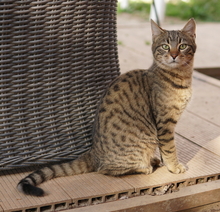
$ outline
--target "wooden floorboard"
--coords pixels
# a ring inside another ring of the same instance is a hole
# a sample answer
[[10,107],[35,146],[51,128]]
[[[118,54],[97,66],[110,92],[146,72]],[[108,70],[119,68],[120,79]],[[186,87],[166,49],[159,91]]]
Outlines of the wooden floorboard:
[[100,202],[108,201],[108,197],[118,199],[117,195],[119,195],[125,193],[125,192],[129,194],[129,195],[134,192],[134,188],[125,181],[122,179],[118,177],[107,176],[96,173],[88,173],[88,174],[73,176],[75,177],[67,177],[55,179],[56,182],[66,191],[73,201],[73,204],[76,206],[88,205],[93,204]]
[[205,145],[208,142],[216,138],[220,135],[220,127],[217,126],[187,111],[185,111],[181,118],[181,119],[177,125],[176,132],[177,133],[182,136],[195,143],[201,146]]
[[192,98],[187,109],[191,112],[204,119],[220,127],[220,117],[219,113],[220,107],[220,80],[217,80],[213,78],[209,77],[195,71],[194,70],[193,87],[193,93]]
[[46,183],[42,184],[41,188],[42,188],[46,191],[50,192],[49,194],[42,198],[35,198],[30,196],[22,195],[17,191],[16,186],[20,179],[21,179],[29,173],[30,172],[18,173],[14,172],[4,176],[1,176],[1,181],[0,190],[5,192],[1,194],[0,199],[2,200],[2,204],[4,211],[17,211],[28,208],[39,208],[43,207],[48,206],[52,208],[56,204],[64,202],[70,202],[70,199],[71,200],[67,194],[61,187],[57,186],[57,182],[53,180]]
[[71,210],[67,210],[67,212],[119,212],[177,212],[175,211],[184,212],[216,212],[220,210],[220,181],[214,181],[198,185],[186,187],[177,192],[165,195],[159,196],[141,196],[128,199],[121,201],[116,201],[109,203],[92,206]]
[[24,169],[24,172],[12,171],[5,171],[0,173],[0,211],[9,212],[44,212],[55,211],[74,208],[108,202],[120,199],[124,199],[140,195],[158,194],[162,190],[172,184],[168,192],[178,190],[184,187],[216,180],[220,179],[220,172],[219,168],[220,160],[220,115],[219,111],[220,99],[220,83],[217,82],[196,72],[195,71],[193,82],[193,91],[194,95],[189,106],[182,116],[180,121],[176,129],[176,143],[178,152],[179,160],[188,166],[189,170],[185,173],[176,175],[169,172],[165,166],[156,169],[152,175],[134,175],[118,177],[105,176],[95,173],[91,173],[74,176],[58,178],[44,183],[39,186],[46,191],[47,195],[40,198],[23,195],[17,191],[16,186],[20,179],[27,175],[30,171]]

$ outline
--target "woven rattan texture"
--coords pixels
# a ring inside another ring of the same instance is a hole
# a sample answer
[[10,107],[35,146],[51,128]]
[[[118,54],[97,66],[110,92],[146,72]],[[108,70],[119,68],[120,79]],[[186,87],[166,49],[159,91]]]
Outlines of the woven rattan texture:
[[91,141],[91,132],[95,111],[99,100],[106,87],[119,73],[116,36],[116,0],[101,1],[93,0],[27,0],[23,1],[7,0],[0,0],[1,58],[0,83],[0,169],[9,169],[73,159],[90,147]]

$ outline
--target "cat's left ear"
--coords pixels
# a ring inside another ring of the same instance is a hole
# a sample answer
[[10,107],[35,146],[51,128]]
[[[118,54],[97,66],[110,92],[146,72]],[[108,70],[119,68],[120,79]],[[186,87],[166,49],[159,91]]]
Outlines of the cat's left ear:
[[186,33],[195,39],[196,37],[196,24],[194,19],[192,17],[186,24],[182,30],[181,31]]

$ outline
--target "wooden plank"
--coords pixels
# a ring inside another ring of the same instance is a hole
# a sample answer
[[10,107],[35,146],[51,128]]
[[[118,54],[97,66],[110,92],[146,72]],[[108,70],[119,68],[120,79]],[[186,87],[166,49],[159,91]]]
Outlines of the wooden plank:
[[152,196],[146,195],[108,203],[98,205],[94,206],[90,206],[85,208],[80,208],[72,210],[68,210],[65,212],[95,212],[99,211],[112,212],[137,212],[142,211],[146,212],[161,211],[165,212],[184,211],[191,211],[188,209],[197,207],[203,205],[211,204],[219,202],[220,198],[220,181],[213,181],[215,182],[210,182],[202,184],[187,187],[183,188],[178,192],[160,196]]
[[[150,67],[152,63],[153,59],[151,48],[150,44],[152,40],[150,28],[150,23],[139,19],[138,21],[133,19],[134,18],[131,19],[130,15],[124,15],[129,19],[130,17],[130,21],[126,26],[124,21],[121,22],[119,18],[118,22],[118,40],[119,46],[118,44],[119,61],[121,73],[124,73],[131,70],[141,68],[146,69]],[[135,33],[131,33],[131,30],[135,31]],[[141,21],[142,23],[139,22]]]
[[190,112],[195,114],[200,117],[218,126],[220,126],[220,115],[219,111],[220,101],[220,81],[209,77],[204,75],[197,72],[194,72],[193,89],[193,95],[191,100],[187,108]]
[[207,75],[211,77],[213,77],[217,79],[220,79],[220,68],[218,67],[214,68],[197,68],[196,70],[201,73]]
[[[143,69],[150,66],[147,65],[146,58],[144,54],[142,55],[138,53],[137,52],[132,50],[127,47],[120,45],[119,44],[118,49],[121,55],[125,54],[128,56],[126,57],[120,57],[119,55],[120,66],[120,70],[122,74],[131,70],[138,69],[136,68],[141,68]],[[149,62],[151,63],[149,59],[148,64]]]
[[[0,203],[0,212],[3,212],[4,211],[2,205]],[[1,199],[0,201],[2,201]]]
[[[206,146],[202,148],[198,145],[195,144],[188,140],[187,140],[181,136],[177,135],[176,138],[176,143],[179,161],[187,165],[189,169],[184,175],[187,174],[186,175],[190,174],[190,172],[193,177],[198,177],[202,175],[206,175],[206,174],[211,176],[213,172],[213,175],[218,172],[220,175],[219,166],[219,162],[220,158],[219,155],[215,154],[208,149],[205,148]],[[190,178],[190,176],[187,177]]]
[[193,74],[193,78],[199,80],[199,81],[203,81],[204,82],[215,86],[220,87],[220,80],[214,78],[198,72],[199,71],[194,71]]
[[96,173],[89,173],[87,174],[77,175],[69,177],[58,178],[54,180],[65,190],[66,193],[72,198],[73,202],[73,207],[82,206],[93,204],[100,202],[110,201],[110,196],[112,201],[120,198],[120,194],[127,193],[128,197],[134,192],[134,188],[122,179],[120,177],[116,177],[108,176]]
[[178,211],[181,212],[219,212],[220,210],[220,202],[215,202],[217,203],[213,203],[209,204],[196,207],[184,210]]
[[197,144],[200,146],[204,146],[205,145],[212,140],[220,136],[220,127],[206,120],[187,110],[182,115],[180,120],[177,125],[176,130],[176,132],[180,135]]
[[5,212],[6,211],[16,211],[24,209],[36,208],[36,210],[46,206],[52,209],[56,205],[60,203],[70,203],[71,199],[62,188],[59,187],[56,182],[52,180],[45,183],[40,186],[42,188],[47,191],[48,191],[52,192],[50,194],[40,198],[31,196],[25,195],[17,191],[16,186],[20,179],[21,179],[29,173],[29,172],[22,173],[10,172],[12,173],[2,176],[0,176],[0,183],[1,181],[0,188],[1,194],[0,198],[2,201],[2,206]]
[[215,153],[215,154],[220,156],[220,136],[208,142],[203,146],[206,150],[207,149],[212,152]]

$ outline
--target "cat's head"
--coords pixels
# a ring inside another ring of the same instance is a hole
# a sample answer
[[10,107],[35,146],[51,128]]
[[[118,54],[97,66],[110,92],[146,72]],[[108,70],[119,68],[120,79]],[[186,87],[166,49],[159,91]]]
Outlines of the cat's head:
[[171,31],[165,30],[159,27],[155,22],[151,20],[152,36],[153,40],[152,49],[155,62],[159,67],[167,69],[180,69],[189,67],[192,68],[193,64],[193,59],[196,48],[195,40],[196,34],[195,36],[196,25],[194,19],[190,19],[183,28],[182,30],[175,30]]

